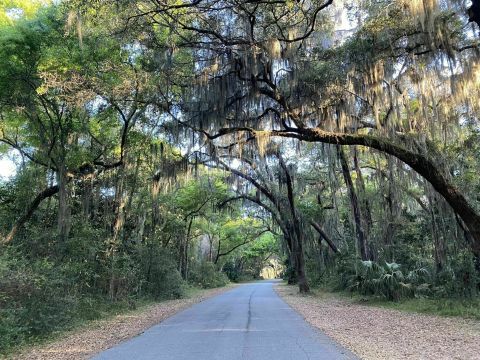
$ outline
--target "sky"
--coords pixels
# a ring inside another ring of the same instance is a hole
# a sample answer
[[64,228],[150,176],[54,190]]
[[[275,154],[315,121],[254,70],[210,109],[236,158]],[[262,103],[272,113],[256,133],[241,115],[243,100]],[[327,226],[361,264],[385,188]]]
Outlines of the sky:
[[11,156],[5,155],[1,156],[0,154],[0,180],[7,180],[14,175],[15,175],[16,171],[16,165],[12,159],[11,160]]

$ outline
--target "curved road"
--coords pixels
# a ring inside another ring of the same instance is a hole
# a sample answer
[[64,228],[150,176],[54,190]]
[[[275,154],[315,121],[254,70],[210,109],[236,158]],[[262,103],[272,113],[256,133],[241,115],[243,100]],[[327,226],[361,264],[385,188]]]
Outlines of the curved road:
[[97,355],[94,359],[137,360],[218,360],[286,360],[357,359],[352,353],[336,344],[330,339],[310,326],[275,293],[272,280],[241,285],[231,290],[202,302],[169,318],[138,336]]

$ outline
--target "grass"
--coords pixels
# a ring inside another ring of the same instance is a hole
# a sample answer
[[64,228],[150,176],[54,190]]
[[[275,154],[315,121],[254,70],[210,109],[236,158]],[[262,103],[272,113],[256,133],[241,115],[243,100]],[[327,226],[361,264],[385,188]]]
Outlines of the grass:
[[[106,320],[121,314],[129,314],[142,311],[148,306],[158,302],[154,300],[145,298],[135,300],[135,305],[133,308],[131,302],[125,301],[112,302],[103,297],[91,297],[78,300],[82,303],[78,308],[74,317],[60,329],[51,332],[43,335],[28,338],[21,342],[4,349],[0,349],[0,359],[9,359],[11,356],[26,350],[30,348],[50,343],[55,341],[69,334],[83,329],[93,325],[96,320]],[[192,288],[192,294],[195,292]],[[189,292],[186,297],[190,296]]]
[[471,319],[480,320],[480,298],[435,298],[407,298],[396,301],[390,301],[379,297],[359,295],[348,292],[332,292],[325,289],[315,289],[316,296],[329,296],[340,297],[357,304],[380,307],[395,310],[417,313],[421,313],[440,316],[457,317]]
[[452,299],[454,298],[438,299],[415,298],[413,299],[406,299],[394,302],[383,300],[375,300],[369,304],[368,300],[366,303],[370,305],[403,311],[430,314],[440,316],[458,317],[471,319],[480,320],[480,299]]
[[[16,354],[29,349],[35,347],[53,342],[72,333],[78,332],[95,325],[97,320],[107,320],[118,315],[126,315],[138,313],[144,311],[148,306],[168,300],[156,300],[149,298],[144,298],[136,299],[134,302],[126,300],[112,302],[103,297],[90,297],[79,299],[80,305],[77,310],[74,318],[60,329],[56,330],[44,335],[36,337],[31,337],[25,341],[4,349],[0,349],[0,359],[7,359]],[[186,285],[183,299],[193,298],[200,295],[207,290],[189,285]],[[234,284],[227,284],[226,287],[234,287]]]

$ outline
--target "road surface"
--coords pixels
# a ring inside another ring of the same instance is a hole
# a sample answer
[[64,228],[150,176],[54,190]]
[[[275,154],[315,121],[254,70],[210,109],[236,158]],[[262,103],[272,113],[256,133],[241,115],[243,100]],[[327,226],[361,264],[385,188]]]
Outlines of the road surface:
[[171,317],[134,338],[97,355],[93,359],[100,360],[108,359],[123,360],[241,360],[300,360],[309,359],[314,360],[357,359],[353,354],[336,344],[330,339],[310,326],[276,294],[273,288],[274,282],[264,281],[241,285],[229,291],[200,303]]

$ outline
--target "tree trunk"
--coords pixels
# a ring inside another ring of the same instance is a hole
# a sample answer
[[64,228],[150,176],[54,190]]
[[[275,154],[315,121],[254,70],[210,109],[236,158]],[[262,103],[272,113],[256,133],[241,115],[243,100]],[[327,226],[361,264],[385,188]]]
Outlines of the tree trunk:
[[123,230],[124,220],[125,217],[124,210],[126,203],[126,196],[124,190],[124,185],[126,173],[125,165],[121,165],[123,166],[119,169],[120,173],[118,177],[115,195],[115,215],[112,230],[112,236],[110,240],[110,246],[107,254],[110,256],[111,268],[109,294],[111,300],[115,300],[117,295],[118,285],[118,279],[116,276],[116,263],[117,253],[119,250],[119,239],[120,235]]
[[370,260],[370,257],[367,240],[363,230],[362,219],[359,202],[358,200],[350,173],[350,170],[346,158],[345,154],[342,148],[338,146],[338,153],[341,165],[343,175],[348,191],[354,219],[359,251],[362,260]]
[[298,281],[299,291],[301,293],[308,293],[310,290],[306,276],[305,267],[305,262],[303,250],[303,243],[302,239],[299,239],[299,242],[297,239],[296,259],[295,264],[296,262],[297,283]]
[[[296,260],[294,254],[294,246],[291,238],[287,238],[289,240],[285,239],[288,245],[288,251],[289,249],[288,258],[288,270],[289,268],[287,282],[289,285],[293,285],[297,284],[297,277]],[[288,236],[284,234],[284,237]]]
[[181,275],[184,280],[187,280],[188,274],[188,255],[189,239],[193,222],[193,217],[191,217],[188,223],[187,228],[186,235],[184,241],[181,242],[180,247],[180,271]]
[[92,211],[93,188],[93,182],[92,180],[88,180],[83,183],[82,205],[83,215],[86,222],[90,219]]
[[147,215],[147,211],[146,208],[144,208],[141,215],[139,216],[138,223],[137,243],[139,244],[143,242],[144,233],[145,229],[145,224]]
[[392,261],[396,260],[395,259],[395,235],[397,230],[398,216],[398,208],[399,210],[395,188],[396,188],[393,163],[393,159],[391,157],[387,157],[388,170],[385,177],[387,181],[386,188],[386,200],[387,204],[386,215],[387,220],[386,224],[385,239],[385,244],[388,250],[385,255]]
[[358,156],[358,152],[356,147],[354,147],[353,155],[354,165],[355,171],[357,176],[356,181],[358,186],[361,201],[363,218],[364,220],[364,224],[365,236],[368,238],[370,234],[373,224],[370,205],[366,192],[365,182],[364,181],[362,172],[359,163]]
[[69,200],[70,196],[68,187],[69,179],[67,175],[67,170],[65,164],[59,165],[59,170],[57,174],[57,180],[59,187],[59,193],[58,200],[59,198],[58,215],[58,230],[60,243],[64,243],[67,239],[70,231],[70,211]]
[[288,198],[292,222],[293,231],[289,232],[293,235],[292,243],[294,252],[297,279],[300,293],[309,293],[309,287],[305,270],[305,262],[303,250],[303,233],[298,214],[295,207],[295,202],[293,190],[293,181],[289,171],[282,157],[278,156],[280,165],[285,172]]
[[446,262],[446,255],[443,236],[440,233],[438,228],[436,212],[438,211],[438,199],[436,199],[436,194],[432,193],[427,189],[429,203],[430,207],[431,227],[434,250],[433,252],[435,264],[435,270],[438,274],[444,267]]

